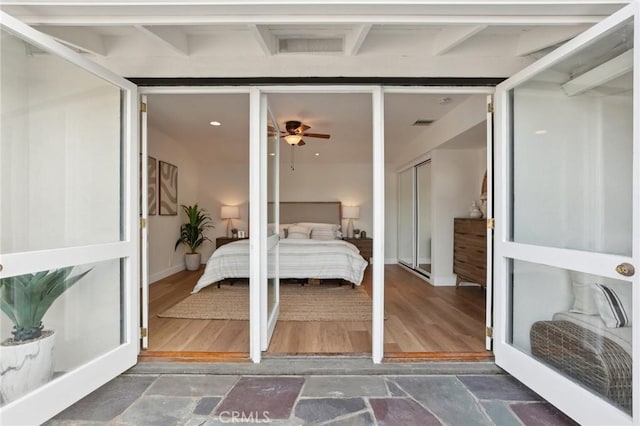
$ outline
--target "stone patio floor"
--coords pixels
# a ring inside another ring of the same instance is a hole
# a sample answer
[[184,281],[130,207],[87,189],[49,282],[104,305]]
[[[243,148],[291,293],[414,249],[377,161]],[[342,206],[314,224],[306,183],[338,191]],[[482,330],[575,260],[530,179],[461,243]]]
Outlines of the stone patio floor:
[[410,425],[576,425],[574,422],[511,376],[504,374],[352,375],[254,375],[186,374],[138,374],[134,372],[121,375],[67,409],[45,424],[50,425],[186,425],[266,424],[281,425]]

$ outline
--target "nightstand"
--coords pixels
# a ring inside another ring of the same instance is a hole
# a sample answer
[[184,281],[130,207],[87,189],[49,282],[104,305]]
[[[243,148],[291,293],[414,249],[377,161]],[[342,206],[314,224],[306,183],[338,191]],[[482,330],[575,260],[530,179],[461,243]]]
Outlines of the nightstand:
[[373,238],[343,238],[343,240],[348,242],[356,246],[359,250],[362,257],[368,262],[369,262],[373,254]]
[[216,240],[216,249],[226,244],[236,241],[244,239],[248,239],[246,238],[239,238],[221,237],[217,237]]

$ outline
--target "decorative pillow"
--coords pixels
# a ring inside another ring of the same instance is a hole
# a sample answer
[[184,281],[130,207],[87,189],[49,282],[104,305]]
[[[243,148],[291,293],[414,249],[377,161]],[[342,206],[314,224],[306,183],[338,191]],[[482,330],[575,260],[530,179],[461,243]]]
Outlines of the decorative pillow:
[[575,271],[571,271],[570,274],[571,277],[574,302],[570,312],[579,313],[587,315],[598,315],[599,311],[595,299],[594,286],[599,277],[584,273],[580,273]]
[[311,239],[316,240],[332,240],[336,239],[336,231],[334,231],[328,228],[313,228],[311,234]]
[[632,301],[631,294],[632,294],[631,285],[616,286],[616,287],[599,284],[595,284],[594,289],[595,299],[601,318],[607,327],[611,328],[628,327],[632,326],[632,310],[631,305]]
[[288,230],[288,228],[292,225],[290,224],[280,224],[279,227],[279,235],[280,239],[284,239],[287,238]]
[[311,228],[297,225],[293,225],[288,228],[287,235],[287,239],[309,239],[311,232]]
[[321,223],[303,222],[299,222],[301,223],[296,223],[296,225],[307,227],[314,230],[319,229],[330,229],[334,231],[334,232],[339,230],[340,229],[340,225],[328,223]]

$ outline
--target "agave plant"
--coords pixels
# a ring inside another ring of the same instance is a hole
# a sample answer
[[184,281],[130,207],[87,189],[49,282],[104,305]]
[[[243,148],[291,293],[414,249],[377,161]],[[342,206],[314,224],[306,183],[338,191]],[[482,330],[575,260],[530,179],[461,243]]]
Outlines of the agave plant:
[[182,225],[180,229],[180,236],[175,245],[175,250],[181,243],[190,248],[190,253],[196,253],[198,248],[206,241],[210,241],[210,239],[203,234],[206,229],[214,227],[213,222],[209,214],[197,204],[190,206],[183,205],[181,206],[188,218],[189,222]]
[[73,267],[67,267],[60,269],[29,274],[0,279],[0,308],[10,319],[14,323],[13,341],[22,341],[34,339],[40,337],[43,328],[42,319],[55,300],[92,270],[70,277]]

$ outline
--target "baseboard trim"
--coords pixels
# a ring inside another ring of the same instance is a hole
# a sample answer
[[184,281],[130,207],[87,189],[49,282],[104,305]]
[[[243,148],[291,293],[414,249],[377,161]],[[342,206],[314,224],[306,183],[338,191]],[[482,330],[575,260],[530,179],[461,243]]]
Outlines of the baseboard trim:
[[456,275],[445,275],[443,276],[437,276],[431,277],[433,281],[431,281],[434,286],[455,286],[457,277]]
[[160,280],[169,276],[185,270],[185,265],[183,264],[181,265],[177,265],[156,273],[149,276],[149,283],[152,284]]

